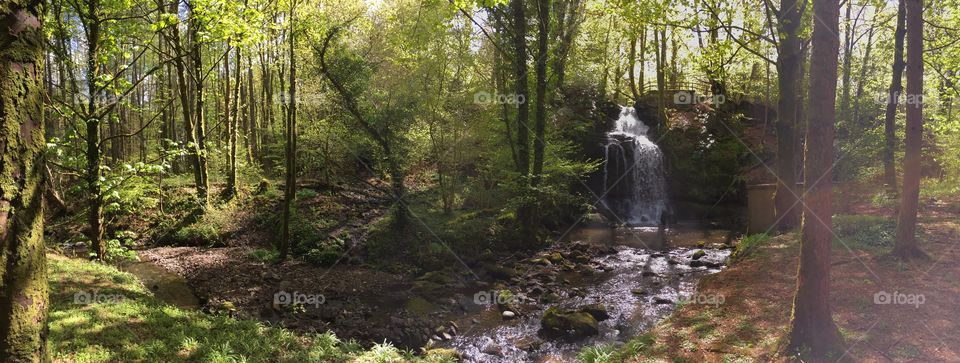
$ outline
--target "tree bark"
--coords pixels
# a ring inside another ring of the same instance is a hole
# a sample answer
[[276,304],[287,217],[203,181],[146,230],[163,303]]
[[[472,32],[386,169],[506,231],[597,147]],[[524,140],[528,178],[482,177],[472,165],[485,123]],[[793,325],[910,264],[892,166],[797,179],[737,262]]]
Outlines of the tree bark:
[[7,362],[43,362],[48,360],[46,349],[47,332],[48,292],[47,271],[43,233],[44,150],[45,146],[43,103],[43,72],[45,36],[43,30],[45,2],[38,0],[8,0],[0,3],[0,20],[5,26],[0,32],[0,120],[0,220],[0,241],[2,248],[0,259],[0,360]]
[[289,230],[291,211],[294,207],[296,192],[296,143],[297,137],[296,128],[297,104],[295,44],[294,20],[295,16],[295,2],[291,2],[290,9],[289,42],[288,46],[289,56],[289,101],[286,126],[286,146],[285,151],[286,169],[283,217],[283,226],[280,248],[280,260],[287,259],[290,247]]
[[199,21],[193,15],[195,11],[193,4],[189,4],[191,18],[188,25],[189,39],[192,48],[190,53],[192,72],[194,105],[192,114],[193,118],[192,125],[195,135],[195,174],[197,193],[201,206],[206,206],[208,199],[208,192],[209,188],[206,143],[206,125],[204,107],[204,82],[202,56],[202,44],[199,38],[200,26]]
[[100,147],[101,138],[101,122],[96,102],[99,94],[99,87],[96,82],[100,73],[99,55],[100,39],[100,20],[97,16],[99,9],[99,0],[91,0],[86,3],[87,7],[87,15],[81,18],[86,29],[87,40],[86,73],[88,96],[84,118],[86,128],[85,149],[86,166],[85,175],[85,183],[87,203],[89,207],[87,218],[88,224],[86,234],[97,259],[103,259],[105,252],[103,241],[103,199],[100,181],[100,171],[102,160],[102,151]]
[[895,161],[895,150],[897,146],[896,137],[896,115],[900,95],[903,89],[902,82],[903,74],[906,64],[903,59],[904,55],[904,46],[906,34],[906,9],[904,0],[899,0],[897,22],[895,33],[894,58],[892,68],[892,79],[889,89],[885,114],[884,130],[885,142],[882,156],[884,168],[883,179],[890,193],[895,195],[898,191]]
[[824,357],[840,347],[842,339],[831,315],[830,290],[830,257],[832,237],[832,206],[833,196],[832,167],[834,159],[834,145],[839,41],[838,34],[839,0],[813,0],[813,11],[819,21],[815,22],[812,38],[809,96],[810,107],[818,112],[808,115],[806,136],[805,187],[808,191],[804,196],[805,208],[803,212],[802,237],[797,285],[787,351],[794,352],[809,351],[814,357]]
[[928,256],[920,249],[916,238],[917,218],[919,206],[919,195],[921,172],[921,158],[923,130],[923,33],[922,0],[906,0],[907,57],[906,74],[907,79],[905,152],[903,162],[903,187],[896,230],[896,240],[893,255],[901,259],[924,258]]
[[235,87],[230,88],[231,76],[229,70],[229,65],[230,61],[229,56],[225,57],[226,83],[227,91],[224,99],[227,100],[225,113],[228,130],[228,168],[227,183],[225,195],[232,198],[237,195],[237,150],[238,128],[238,120],[240,116],[239,102],[240,76],[240,48],[236,46],[234,51],[236,63],[234,73]]
[[799,37],[802,15],[796,0],[784,0],[779,21],[781,32],[779,55],[777,59],[779,96],[778,105],[778,120],[776,127],[778,141],[777,164],[777,183],[774,203],[778,221],[776,228],[781,232],[791,230],[799,226],[801,207],[798,199],[801,194],[797,188],[797,163],[796,146],[798,139],[796,134],[799,97],[800,92],[801,42]]
[[537,0],[538,14],[538,52],[535,71],[536,85],[535,126],[533,173],[531,184],[535,187],[539,185],[543,172],[545,141],[546,107],[547,89],[547,78],[548,44],[550,17],[550,0]]
[[635,69],[636,65],[637,41],[637,36],[634,30],[631,30],[628,39],[628,61],[627,59],[628,67],[628,76],[629,86],[634,103],[639,101],[640,98],[636,81],[636,73]]
[[[514,69],[515,73],[515,97],[518,101],[517,124],[517,136],[518,172],[520,176],[521,193],[526,193],[529,185],[528,177],[530,172],[529,149],[529,103],[526,37],[527,23],[525,12],[525,0],[510,0],[510,6],[513,24]],[[524,203],[518,209],[517,216],[520,226],[522,239],[526,242],[532,242],[533,237],[531,211],[528,203]]]

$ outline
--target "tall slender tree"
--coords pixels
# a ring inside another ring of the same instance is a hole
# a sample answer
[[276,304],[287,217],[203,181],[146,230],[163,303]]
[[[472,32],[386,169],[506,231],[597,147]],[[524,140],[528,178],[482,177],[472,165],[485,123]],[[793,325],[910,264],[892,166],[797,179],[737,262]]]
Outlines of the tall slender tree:
[[907,58],[906,72],[907,82],[906,124],[905,152],[903,162],[903,185],[896,231],[896,240],[893,255],[902,259],[923,258],[927,255],[920,249],[915,234],[916,234],[921,172],[921,160],[923,129],[923,14],[922,0],[906,0]]
[[287,259],[290,247],[290,239],[289,228],[291,214],[296,195],[296,169],[297,165],[296,158],[297,127],[296,123],[297,111],[296,65],[295,50],[296,39],[295,35],[296,1],[292,0],[290,2],[288,40],[289,74],[289,103],[286,116],[286,145],[285,149],[286,169],[283,209],[283,217],[282,234],[280,244],[280,259]]
[[883,163],[883,179],[889,191],[893,194],[898,193],[895,162],[896,136],[896,115],[900,95],[903,89],[902,83],[903,75],[906,64],[903,59],[906,30],[906,8],[904,0],[899,0],[898,5],[897,20],[894,41],[894,54],[892,68],[892,78],[889,89],[885,113],[884,129],[885,141],[882,155]]
[[532,184],[535,188],[540,182],[543,172],[545,141],[545,136],[547,93],[547,77],[548,47],[550,23],[550,0],[537,0],[538,29],[537,38],[538,47],[535,71],[536,85],[535,126],[533,171]]
[[0,31],[0,242],[2,246],[0,253],[0,362],[47,362],[46,350],[48,298],[47,273],[43,232],[43,197],[45,170],[44,153],[45,144],[43,102],[43,77],[45,36],[42,29],[47,2],[40,0],[5,0],[0,3],[0,20],[4,26]]
[[[512,17],[513,33],[512,37],[515,79],[515,93],[514,97],[518,100],[517,105],[517,170],[521,179],[521,187],[524,193],[529,185],[530,164],[529,157],[529,102],[527,54],[526,36],[527,32],[526,5],[524,0],[511,0],[509,5]],[[528,203],[522,203],[517,214],[522,236],[526,242],[530,242],[533,237],[531,211]]]
[[834,160],[834,138],[835,130],[839,39],[837,35],[839,26],[839,0],[813,0],[813,10],[816,17],[812,38],[809,95],[810,108],[818,112],[808,114],[804,169],[805,189],[802,228],[802,237],[797,286],[794,302],[787,350],[793,352],[808,349],[813,355],[822,357],[838,348],[843,341],[832,319],[830,299],[830,254],[832,238],[832,208],[833,196],[832,167]]

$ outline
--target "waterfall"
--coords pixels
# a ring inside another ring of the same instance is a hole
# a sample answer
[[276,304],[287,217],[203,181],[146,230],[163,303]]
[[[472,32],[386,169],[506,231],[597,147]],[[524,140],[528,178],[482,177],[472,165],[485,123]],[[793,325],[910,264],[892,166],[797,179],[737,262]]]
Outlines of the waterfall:
[[603,199],[603,206],[629,225],[640,226],[654,226],[658,224],[667,207],[667,196],[660,148],[647,137],[649,127],[639,120],[635,109],[631,107],[623,107],[614,129],[606,134],[605,157],[603,176],[603,187],[607,192]]

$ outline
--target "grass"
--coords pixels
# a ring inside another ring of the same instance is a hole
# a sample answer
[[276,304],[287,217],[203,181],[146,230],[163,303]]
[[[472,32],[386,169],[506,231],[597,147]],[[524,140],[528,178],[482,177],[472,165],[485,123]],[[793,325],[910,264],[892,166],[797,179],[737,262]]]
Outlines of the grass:
[[758,249],[758,247],[764,244],[772,238],[769,235],[764,233],[754,234],[743,237],[737,245],[735,250],[731,256],[731,261],[739,261],[753,253]]
[[[834,232],[844,244],[836,243],[833,245],[842,247],[845,243],[848,247],[874,251],[880,251],[889,250],[892,248],[895,238],[896,221],[890,218],[878,216],[862,215],[837,215],[833,217]],[[918,237],[921,233],[918,230]]]
[[933,198],[948,198],[960,195],[960,180],[948,178],[940,179],[927,178],[922,180],[922,184],[920,190],[920,195],[922,199]]
[[[156,299],[136,277],[111,266],[49,254],[50,291],[49,348],[55,362],[395,362],[408,361],[453,362],[450,351],[431,351],[421,358],[386,344],[377,345],[367,351],[354,342],[341,341],[332,333],[300,335],[290,330],[266,325],[257,321],[234,318],[226,315],[212,315],[168,305]],[[100,302],[83,303],[92,299]]]

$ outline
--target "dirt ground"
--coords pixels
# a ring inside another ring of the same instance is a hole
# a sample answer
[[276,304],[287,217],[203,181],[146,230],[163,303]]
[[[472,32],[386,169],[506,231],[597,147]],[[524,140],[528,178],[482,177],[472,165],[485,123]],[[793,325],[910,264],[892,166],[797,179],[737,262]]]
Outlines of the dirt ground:
[[[831,300],[834,319],[844,338],[845,350],[829,361],[874,362],[960,362],[960,197],[949,201],[928,201],[921,212],[922,248],[931,256],[930,260],[905,263],[892,260],[881,251],[872,251],[834,241],[831,278]],[[725,296],[724,304],[688,304],[650,333],[656,344],[633,361],[663,360],[712,361],[733,361],[745,358],[761,361],[789,361],[794,359],[776,355],[787,333],[795,285],[799,250],[798,235],[794,233],[776,237],[754,254],[724,271],[706,278],[701,282],[699,293]],[[846,207],[850,212],[892,216],[893,211],[861,205]],[[903,304],[882,302],[898,297]]]

